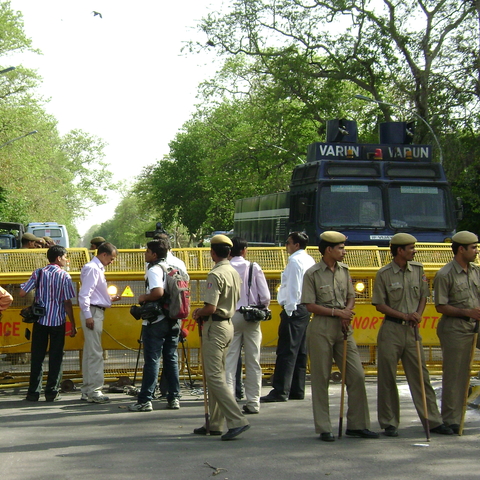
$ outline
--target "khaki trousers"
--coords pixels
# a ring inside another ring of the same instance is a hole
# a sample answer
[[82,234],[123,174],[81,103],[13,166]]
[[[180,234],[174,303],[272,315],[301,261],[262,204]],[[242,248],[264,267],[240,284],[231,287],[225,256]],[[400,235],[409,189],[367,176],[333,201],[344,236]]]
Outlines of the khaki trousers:
[[[315,316],[307,328],[307,344],[310,362],[312,401],[315,429],[316,433],[332,432],[329,411],[329,399],[328,392],[333,360],[341,370],[343,354],[343,334],[341,330],[341,321],[336,317],[325,317]],[[351,329],[348,333],[347,345],[346,384],[348,396],[347,423],[347,429],[358,430],[371,428],[366,393],[364,372]],[[337,398],[338,404],[341,398]]]
[[234,336],[227,353],[226,364],[226,377],[227,383],[234,395],[235,393],[235,383],[238,359],[243,345],[245,356],[245,367],[246,371],[245,382],[245,387],[246,405],[250,407],[252,411],[259,411],[260,407],[260,399],[262,380],[262,370],[260,360],[262,334],[260,322],[254,322],[246,321],[241,313],[237,311],[232,318],[232,323],[234,327]]
[[[390,426],[398,427],[400,420],[400,406],[396,378],[398,361],[401,360],[409,386],[413,401],[421,422],[425,427],[425,417],[422,394],[414,329],[408,326],[385,320],[379,331],[377,342],[378,383],[377,396],[377,409],[379,425],[383,429]],[[435,393],[430,383],[429,373],[426,367],[423,349],[421,347],[421,358],[423,375],[427,404],[429,424],[429,428],[434,428],[443,423],[436,401]]]
[[82,394],[87,394],[89,397],[102,395],[102,390],[104,383],[104,366],[103,351],[101,339],[103,330],[104,311],[99,308],[91,307],[91,311],[95,329],[91,330],[86,327],[86,321],[83,312],[80,312],[80,317],[84,339],[82,366],[83,384],[81,388]]
[[[437,329],[437,333],[441,343],[443,362],[442,393],[442,399],[441,412],[443,420],[446,425],[460,424],[463,409],[463,405],[467,382],[469,382],[470,374],[469,370],[471,349],[473,340],[475,323],[466,321],[458,318],[442,316]],[[477,342],[477,348],[480,347],[479,342]]]
[[212,321],[211,318],[203,324],[203,336],[202,340],[203,358],[204,363],[203,367],[208,389],[208,393],[210,416],[210,429],[219,431],[223,430],[224,421],[226,420],[228,429],[240,427],[248,424],[239,407],[232,391],[228,386],[226,380],[225,363],[228,348],[233,338],[234,330],[231,320],[223,321]]

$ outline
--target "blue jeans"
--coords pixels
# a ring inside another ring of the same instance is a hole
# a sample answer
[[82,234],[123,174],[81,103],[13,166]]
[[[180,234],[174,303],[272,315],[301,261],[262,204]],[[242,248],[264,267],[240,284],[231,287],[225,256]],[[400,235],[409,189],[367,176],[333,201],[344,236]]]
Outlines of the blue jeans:
[[144,361],[142,385],[138,398],[138,403],[144,403],[153,399],[154,394],[158,379],[159,365],[163,349],[163,366],[168,384],[168,391],[167,400],[170,401],[179,396],[180,386],[178,368],[178,354],[177,350],[179,338],[179,321],[175,322],[166,318],[159,322],[143,326],[142,336],[144,356]]

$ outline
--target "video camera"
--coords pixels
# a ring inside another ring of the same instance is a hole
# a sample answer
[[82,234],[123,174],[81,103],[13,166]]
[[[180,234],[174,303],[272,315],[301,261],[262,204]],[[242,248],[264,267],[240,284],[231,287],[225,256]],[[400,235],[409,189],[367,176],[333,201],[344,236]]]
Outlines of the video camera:
[[240,307],[239,312],[243,315],[245,320],[251,322],[266,321],[271,319],[271,311],[263,305],[250,305],[248,306],[244,306]]
[[145,237],[150,238],[155,238],[155,236],[160,234],[164,234],[168,235],[167,231],[163,228],[163,226],[161,222],[157,222],[156,225],[156,230],[152,231],[149,231],[145,232]]
[[158,300],[153,302],[146,302],[139,306],[137,305],[132,305],[130,309],[130,314],[137,320],[143,319],[151,322],[157,319],[159,315],[163,315],[163,310]]

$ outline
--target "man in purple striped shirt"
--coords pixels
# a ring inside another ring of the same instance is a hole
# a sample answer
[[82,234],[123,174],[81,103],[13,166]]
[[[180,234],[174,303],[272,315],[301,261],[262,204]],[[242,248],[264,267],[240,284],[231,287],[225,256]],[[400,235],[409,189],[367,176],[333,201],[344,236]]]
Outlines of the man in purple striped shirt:
[[120,300],[121,296],[117,295],[110,296],[107,289],[107,282],[105,276],[105,267],[112,263],[117,255],[117,248],[110,243],[104,242],[98,247],[96,256],[81,269],[81,288],[78,296],[80,309],[80,317],[84,338],[82,365],[83,384],[81,388],[82,393],[81,400],[87,401],[91,403],[105,403],[109,401],[109,397],[103,395],[102,391],[104,383],[104,369],[103,350],[101,341],[105,309],[111,307],[112,301]]
[[50,264],[45,267],[35,271],[27,282],[21,285],[20,296],[25,297],[29,291],[36,288],[35,301],[45,308],[45,315],[38,320],[33,326],[31,349],[31,366],[30,379],[26,401],[38,401],[42,386],[43,364],[49,342],[49,363],[47,381],[45,389],[45,395],[46,401],[54,401],[59,398],[58,391],[62,373],[63,349],[64,351],[66,315],[68,315],[71,325],[70,337],[75,337],[76,329],[71,298],[75,298],[75,292],[70,275],[62,269],[67,263],[67,252],[64,247],[55,245],[49,248],[46,254]]

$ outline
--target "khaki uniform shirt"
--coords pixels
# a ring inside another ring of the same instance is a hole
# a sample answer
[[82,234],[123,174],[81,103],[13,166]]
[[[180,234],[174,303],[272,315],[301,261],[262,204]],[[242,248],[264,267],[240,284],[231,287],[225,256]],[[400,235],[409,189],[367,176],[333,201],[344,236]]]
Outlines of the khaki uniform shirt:
[[435,305],[450,305],[458,308],[467,309],[475,308],[480,306],[479,297],[480,299],[480,269],[475,263],[470,263],[466,273],[458,262],[454,259],[438,271],[434,279]]
[[408,262],[404,271],[393,261],[391,263],[381,268],[376,275],[372,299],[372,305],[380,305],[384,304],[400,312],[408,314],[416,311],[419,303],[422,298],[428,297],[430,293],[426,276],[425,276],[422,263],[416,262]]
[[239,275],[231,265],[228,259],[223,259],[214,266],[207,276],[207,285],[205,299],[205,303],[216,305],[216,309],[215,314],[223,318],[230,318],[234,315],[237,303],[240,297],[241,280]]
[[348,298],[356,297],[347,265],[338,261],[333,272],[329,269],[323,259],[307,270],[304,276],[303,283],[301,303],[306,304],[312,303],[329,308],[333,308],[344,309]]

